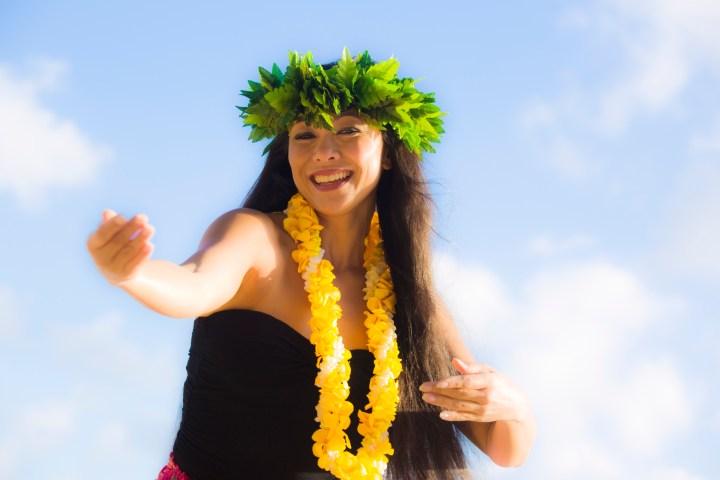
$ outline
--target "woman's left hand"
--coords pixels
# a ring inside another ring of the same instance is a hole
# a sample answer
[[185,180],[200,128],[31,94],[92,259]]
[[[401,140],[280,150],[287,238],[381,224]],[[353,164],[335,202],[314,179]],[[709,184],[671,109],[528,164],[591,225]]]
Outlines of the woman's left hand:
[[471,421],[475,422],[516,421],[522,422],[530,413],[530,408],[525,394],[508,378],[488,365],[480,364],[470,364],[456,358],[452,362],[460,375],[453,376],[434,382],[427,382],[420,385],[420,390],[424,393],[423,398],[427,403],[440,407],[442,411],[439,417],[448,421]]

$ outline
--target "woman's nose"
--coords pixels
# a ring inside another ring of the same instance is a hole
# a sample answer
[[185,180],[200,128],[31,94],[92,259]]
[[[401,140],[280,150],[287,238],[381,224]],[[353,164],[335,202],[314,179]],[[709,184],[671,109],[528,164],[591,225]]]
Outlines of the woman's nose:
[[335,133],[330,131],[322,131],[319,135],[314,154],[314,159],[317,161],[322,161],[335,160],[339,158],[339,153]]

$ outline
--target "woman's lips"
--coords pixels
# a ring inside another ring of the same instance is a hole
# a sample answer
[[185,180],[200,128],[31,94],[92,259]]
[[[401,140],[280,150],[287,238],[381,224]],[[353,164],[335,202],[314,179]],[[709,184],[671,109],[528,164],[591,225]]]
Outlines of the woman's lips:
[[346,183],[352,175],[352,172],[348,170],[341,170],[337,171],[323,171],[311,175],[311,179],[315,186],[322,190],[332,190],[338,188]]

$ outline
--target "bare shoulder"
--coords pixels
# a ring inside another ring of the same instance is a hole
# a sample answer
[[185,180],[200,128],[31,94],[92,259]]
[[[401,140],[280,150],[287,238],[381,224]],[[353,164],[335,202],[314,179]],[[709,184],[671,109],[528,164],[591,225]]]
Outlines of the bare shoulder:
[[200,247],[201,249],[210,245],[229,239],[249,241],[254,241],[264,238],[266,241],[277,236],[277,230],[276,225],[271,216],[272,215],[255,210],[244,208],[239,208],[227,212],[218,217],[208,228],[203,237]]
[[231,292],[227,292],[226,301],[213,307],[212,311],[234,308],[260,309],[259,302],[277,287],[276,283],[282,278],[293,244],[288,244],[293,240],[283,229],[282,224],[283,214],[265,213],[254,210],[240,208],[225,213],[216,219],[207,230],[200,244],[198,252],[186,262],[187,266],[200,273],[213,272],[221,281],[217,284],[230,285]]
[[292,240],[284,231],[282,227],[282,214],[260,212],[246,208],[237,208],[221,215],[209,226],[202,238],[198,251],[205,261],[211,260],[227,262],[228,261],[241,267],[243,273],[250,269],[255,269],[261,272],[276,269],[282,262],[283,255],[287,248],[287,240]]

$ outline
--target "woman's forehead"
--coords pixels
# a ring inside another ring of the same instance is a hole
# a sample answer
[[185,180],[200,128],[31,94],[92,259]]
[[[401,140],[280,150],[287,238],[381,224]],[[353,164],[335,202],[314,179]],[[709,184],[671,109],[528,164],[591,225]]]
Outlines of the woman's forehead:
[[[357,112],[358,111],[353,109],[344,112],[338,115],[333,117],[333,123],[340,121],[346,120],[358,121],[363,123],[367,123],[365,119]],[[296,127],[300,127],[304,126],[308,127],[312,126],[306,122],[305,118],[300,118],[296,123],[291,126],[291,130]]]

